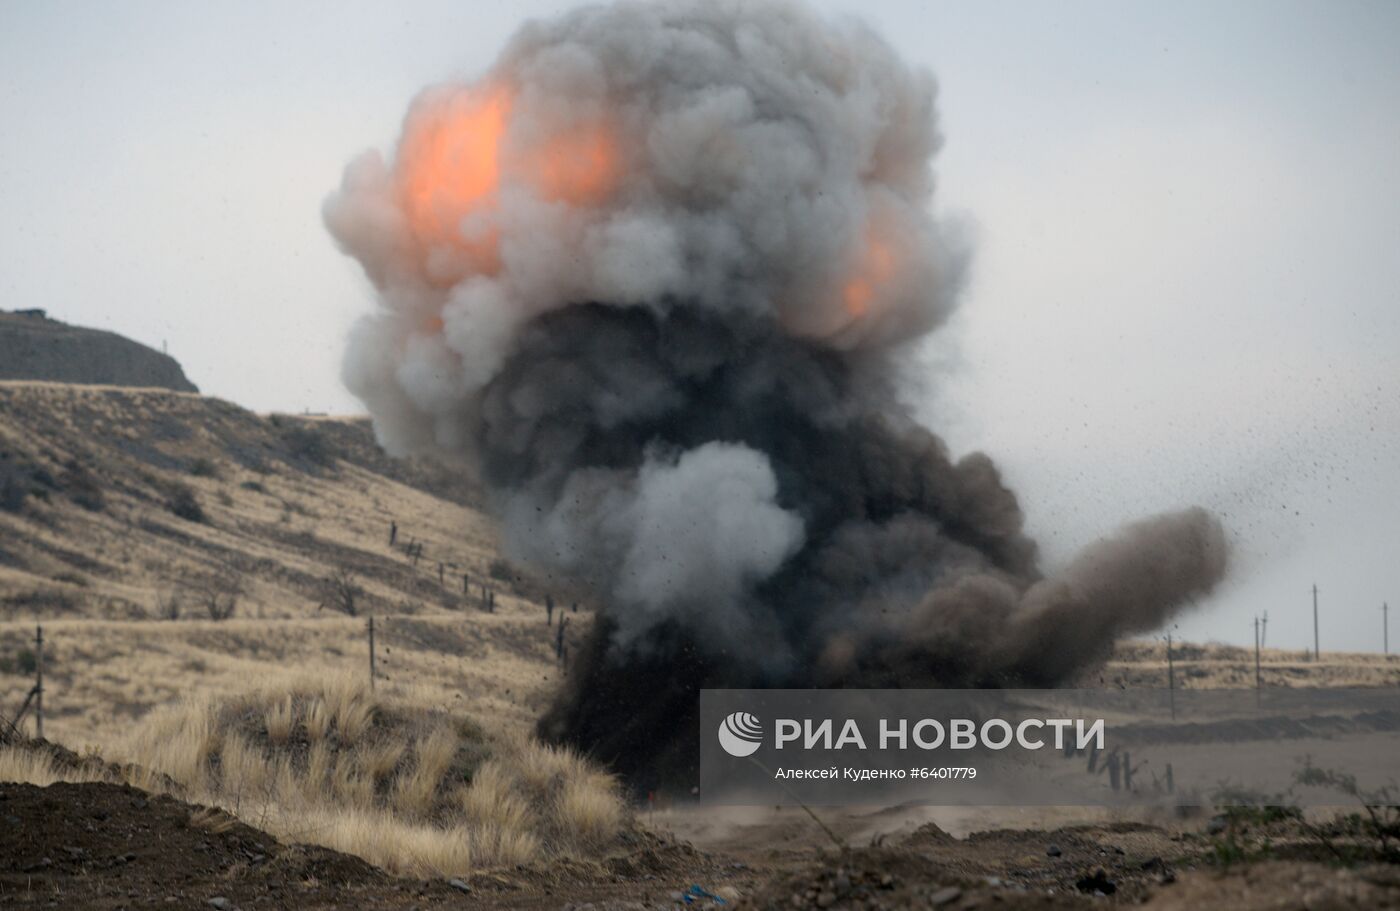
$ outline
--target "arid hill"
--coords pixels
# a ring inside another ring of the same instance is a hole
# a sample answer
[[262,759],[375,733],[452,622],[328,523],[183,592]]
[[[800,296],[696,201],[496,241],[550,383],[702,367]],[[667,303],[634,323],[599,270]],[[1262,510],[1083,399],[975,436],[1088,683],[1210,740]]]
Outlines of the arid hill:
[[25,310],[16,312],[0,312],[0,379],[37,380],[71,383],[162,388],[186,392],[198,392],[196,386],[187,379],[180,365],[174,358],[112,332],[70,325],[47,317],[42,310]]
[[[557,677],[557,628],[545,625],[545,595],[564,603],[565,594],[526,577],[501,557],[490,520],[474,508],[479,492],[465,467],[389,459],[376,445],[368,421],[258,415],[218,399],[161,391],[0,381],[0,714],[14,715],[30,683],[35,622],[45,627],[46,732],[69,744],[107,743],[156,708],[197,694],[229,692],[276,674],[367,671],[367,617],[377,618],[378,668],[383,679],[419,688],[435,702],[482,714],[498,728],[529,731]],[[569,616],[568,640],[583,635],[587,605]]]

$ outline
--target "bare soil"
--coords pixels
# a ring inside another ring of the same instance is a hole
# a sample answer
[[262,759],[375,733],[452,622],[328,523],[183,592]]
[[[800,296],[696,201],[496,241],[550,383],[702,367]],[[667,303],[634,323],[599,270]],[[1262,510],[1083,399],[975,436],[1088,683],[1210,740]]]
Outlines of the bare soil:
[[[898,839],[857,847],[836,847],[814,825],[804,828],[790,812],[740,824],[723,843],[699,849],[681,840],[636,829],[612,857],[474,873],[450,881],[397,878],[348,855],[318,847],[285,844],[229,815],[122,785],[61,783],[44,788],[21,784],[0,784],[0,906],[93,909],[173,908],[400,909],[444,907],[618,909],[675,907],[808,908],[1062,909],[1138,905],[1154,909],[1230,908],[1236,911],[1400,908],[1400,867],[1364,861],[1350,867],[1327,862],[1322,846],[1285,827],[1230,824],[1229,831],[1206,834],[1204,819],[1176,828],[1124,821],[1040,830],[990,830],[958,839],[929,823]],[[1217,858],[1222,837],[1242,846],[1243,858],[1224,867]]]

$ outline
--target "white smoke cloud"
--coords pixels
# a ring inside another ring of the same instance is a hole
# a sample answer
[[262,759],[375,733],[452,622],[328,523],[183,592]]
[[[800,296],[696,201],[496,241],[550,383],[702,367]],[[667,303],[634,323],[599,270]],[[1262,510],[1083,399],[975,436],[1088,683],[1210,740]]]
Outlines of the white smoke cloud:
[[778,484],[766,455],[741,445],[709,443],[680,454],[649,453],[636,473],[582,469],[571,476],[548,512],[526,499],[519,500],[507,523],[525,558],[539,564],[558,566],[611,592],[616,604],[616,643],[627,648],[657,626],[676,619],[712,641],[730,642],[739,651],[762,609],[753,603],[751,587],[771,575],[801,547],[805,536],[801,517],[777,505]]

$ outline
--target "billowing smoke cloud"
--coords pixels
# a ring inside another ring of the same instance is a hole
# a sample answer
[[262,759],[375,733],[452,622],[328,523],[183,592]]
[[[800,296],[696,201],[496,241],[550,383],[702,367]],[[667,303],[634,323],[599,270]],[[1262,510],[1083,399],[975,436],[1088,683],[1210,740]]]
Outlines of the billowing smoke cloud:
[[595,7],[523,27],[484,77],[427,89],[413,104],[391,161],[369,152],[351,164],[324,209],[327,226],[375,284],[381,307],[355,330],[345,365],[346,382],[370,407],[381,442],[393,453],[446,450],[476,463],[515,556],[592,588],[603,614],[543,732],[582,745],[639,780],[687,773],[699,685],[1053,685],[1105,656],[1117,636],[1152,628],[1222,578],[1226,551],[1219,523],[1199,509],[1147,520],[1092,548],[1061,572],[1043,578],[1017,502],[984,454],[952,459],[941,441],[907,417],[896,382],[907,349],[946,319],[958,298],[966,256],[957,236],[931,217],[932,159],[939,145],[931,76],[905,66],[882,40],[856,21],[827,21],[787,2],[681,0]]

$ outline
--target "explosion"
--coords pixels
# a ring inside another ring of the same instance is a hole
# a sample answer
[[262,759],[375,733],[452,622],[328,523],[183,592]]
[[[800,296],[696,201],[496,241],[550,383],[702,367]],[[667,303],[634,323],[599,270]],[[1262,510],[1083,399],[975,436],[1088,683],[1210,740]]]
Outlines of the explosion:
[[880,38],[855,20],[830,21],[788,2],[676,0],[593,7],[523,26],[482,79],[428,89],[412,104],[392,160],[368,152],[350,164],[323,212],[332,235],[365,269],[381,305],[354,330],[344,367],[347,384],[369,406],[381,444],[396,455],[435,450],[470,459],[481,476],[513,557],[593,591],[601,614],[542,733],[580,745],[640,785],[691,778],[700,686],[1054,686],[1106,657],[1117,637],[1153,628],[1223,578],[1227,551],[1219,522],[1198,508],[1145,520],[1103,540],[1057,573],[1042,574],[1017,501],[983,453],[953,459],[942,441],[910,418],[897,381],[912,347],[947,319],[956,303],[968,256],[957,236],[932,216],[932,159],[939,146],[931,75],[905,65]]

